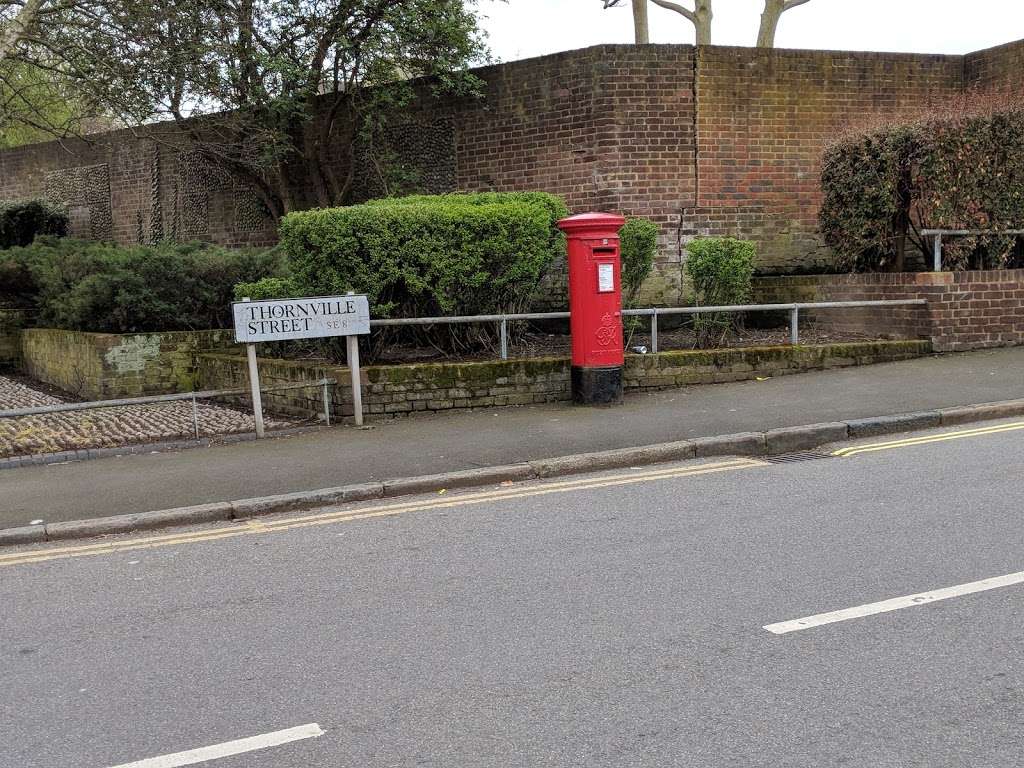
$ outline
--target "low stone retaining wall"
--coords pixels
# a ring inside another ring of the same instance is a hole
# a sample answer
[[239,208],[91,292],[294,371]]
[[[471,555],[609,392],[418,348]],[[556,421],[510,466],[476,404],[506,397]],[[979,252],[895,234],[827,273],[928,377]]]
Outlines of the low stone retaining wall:
[[810,313],[808,320],[819,326],[842,333],[859,333],[879,337],[930,339],[936,351],[954,351],[1024,344],[1024,270],[989,270],[969,272],[942,272],[875,274],[819,275],[755,279],[754,300],[759,303],[874,300],[927,299],[928,307],[871,308],[828,310]]
[[22,370],[33,378],[88,400],[117,398],[191,391],[196,386],[196,355],[201,351],[234,347],[233,332],[228,330],[121,335],[92,333],[38,328],[22,330],[21,335]]
[[23,329],[28,323],[28,313],[22,310],[0,308],[0,370],[20,368],[22,359],[21,334]]
[[[363,369],[364,409],[367,414],[381,416],[418,412],[555,402],[570,400],[570,361],[565,357],[483,362],[370,366]],[[928,341],[887,341],[792,347],[785,346],[705,351],[684,351],[627,356],[624,377],[627,391],[652,391],[689,385],[738,381],[817,370],[908,359],[928,354],[932,347]],[[259,359],[260,377],[264,386],[310,382],[327,377],[339,382],[331,390],[332,410],[335,415],[352,416],[352,404],[348,368],[308,362],[271,359]],[[204,389],[239,388],[247,386],[246,360],[241,355],[205,353],[197,355],[199,386]],[[312,417],[322,412],[322,389],[312,388],[265,395],[266,409],[289,415]]]

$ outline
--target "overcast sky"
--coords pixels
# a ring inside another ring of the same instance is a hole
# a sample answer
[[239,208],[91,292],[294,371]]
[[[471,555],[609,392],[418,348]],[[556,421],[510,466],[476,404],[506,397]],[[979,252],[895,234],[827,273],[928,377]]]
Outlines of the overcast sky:
[[[784,14],[775,40],[778,47],[961,54],[1024,38],[1024,0],[813,0]],[[633,42],[631,3],[625,0],[622,7],[603,10],[601,0],[479,0],[484,27],[489,33],[492,52],[499,61],[508,61],[605,43]],[[713,43],[727,45],[754,45],[763,0],[714,0]],[[694,43],[693,25],[676,13],[650,5],[651,39],[658,43]],[[691,8],[694,0],[678,0]]]

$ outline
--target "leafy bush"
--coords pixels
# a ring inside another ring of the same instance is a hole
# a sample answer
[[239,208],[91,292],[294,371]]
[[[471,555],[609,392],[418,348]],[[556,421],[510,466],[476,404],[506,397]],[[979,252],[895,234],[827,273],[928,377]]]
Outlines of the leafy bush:
[[[728,238],[701,238],[687,244],[686,272],[692,284],[695,306],[719,306],[743,304],[749,302],[756,254],[755,245],[751,242]],[[705,348],[720,344],[724,337],[739,319],[736,315],[725,313],[702,313],[693,317],[699,347]]]
[[634,302],[642,285],[651,273],[657,248],[658,225],[650,220],[638,218],[628,218],[620,231],[621,269],[624,305],[630,306]]
[[68,213],[64,208],[39,199],[0,203],[0,249],[4,249],[30,245],[38,235],[50,235],[61,237],[67,235],[68,221]]
[[[915,264],[930,264],[931,241],[919,235],[921,229],[1021,229],[1024,225],[1024,110],[1017,108],[995,113],[928,120],[876,131],[838,143],[825,153],[821,178],[824,197],[819,219],[823,238],[837,256],[837,267],[847,271],[903,270]],[[948,269],[1010,268],[1024,266],[1024,236],[984,236],[949,240],[943,261]]]
[[[564,238],[554,223],[568,213],[560,199],[541,193],[480,194],[425,196],[376,201],[356,206],[291,213],[282,220],[280,232],[295,283],[311,294],[330,295],[353,291],[368,295],[374,317],[404,317],[519,312],[528,305],[547,269],[565,253]],[[493,343],[493,328],[482,326],[444,326],[428,333],[421,339],[449,349]],[[377,334],[377,345],[385,344],[385,334]]]
[[245,278],[259,278],[280,272],[282,259],[278,251],[233,251],[206,244],[168,244],[129,247],[69,239],[41,238],[29,247],[7,251],[4,256],[29,274],[41,325],[74,330],[121,333],[231,327],[231,305],[235,285]]
[[240,301],[245,298],[249,298],[253,300],[269,300],[293,298],[305,296],[305,289],[291,277],[266,277],[254,282],[245,282],[237,284],[234,289],[234,296],[236,301]]

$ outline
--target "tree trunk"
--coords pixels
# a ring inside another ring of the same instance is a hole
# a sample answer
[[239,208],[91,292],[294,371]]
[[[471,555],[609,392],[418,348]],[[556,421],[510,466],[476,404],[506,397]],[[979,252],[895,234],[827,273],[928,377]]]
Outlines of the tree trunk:
[[635,40],[636,44],[645,44],[649,43],[649,29],[647,0],[632,0],[635,32]]
[[761,21],[757,41],[757,47],[764,48],[773,48],[774,44],[777,27],[784,9],[784,0],[765,0],[765,7],[761,17]]
[[33,25],[44,0],[28,0],[19,12],[8,22],[7,27],[0,32],[0,63],[13,55],[18,45]]
[[711,6],[712,0],[696,0],[695,15],[696,45],[711,45],[711,36],[712,8]]

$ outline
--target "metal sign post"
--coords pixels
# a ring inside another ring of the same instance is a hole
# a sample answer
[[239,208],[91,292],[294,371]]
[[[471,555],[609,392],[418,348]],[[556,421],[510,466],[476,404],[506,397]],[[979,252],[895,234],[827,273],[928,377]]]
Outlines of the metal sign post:
[[[348,335],[346,339],[347,362],[350,370],[350,376],[353,399],[353,409],[355,425],[359,427],[363,426],[363,415],[361,391],[361,381],[358,339],[355,335]],[[346,295],[352,296],[354,292],[350,292]]]
[[[248,343],[246,348],[248,371],[255,425],[255,431],[258,439],[264,438],[265,433],[259,377],[255,343]],[[248,296],[241,300],[246,303],[252,301]]]
[[353,336],[346,337],[347,349],[347,358],[350,371],[351,383],[353,398],[354,419],[356,426],[363,426],[363,416],[361,392],[361,380],[359,356],[358,341],[357,337]]
[[[247,298],[233,304],[236,343],[245,343],[257,438],[263,438],[265,433],[256,352],[256,342],[345,336],[352,381],[355,424],[361,427],[363,419],[357,335],[370,333],[369,303],[366,296],[350,293],[345,296],[305,298],[254,302]],[[325,420],[330,422],[325,394]]]

